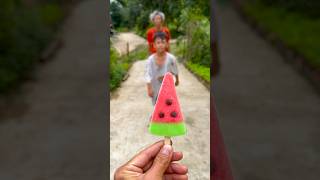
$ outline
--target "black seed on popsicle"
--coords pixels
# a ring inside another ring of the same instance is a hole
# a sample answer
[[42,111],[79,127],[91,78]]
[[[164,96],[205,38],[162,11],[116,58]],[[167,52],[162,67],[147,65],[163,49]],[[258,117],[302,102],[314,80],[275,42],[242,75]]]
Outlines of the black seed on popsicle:
[[166,104],[170,106],[172,104],[172,100],[170,99],[166,99]]
[[160,118],[164,118],[165,114],[162,112],[160,112],[159,115]]
[[170,113],[171,117],[176,117],[177,116],[177,112],[174,111]]

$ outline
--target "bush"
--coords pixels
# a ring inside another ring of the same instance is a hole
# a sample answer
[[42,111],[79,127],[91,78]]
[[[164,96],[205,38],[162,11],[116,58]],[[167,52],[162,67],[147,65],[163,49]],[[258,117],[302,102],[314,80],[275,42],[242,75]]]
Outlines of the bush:
[[291,1],[285,0],[259,0],[262,2],[266,5],[271,6],[283,8],[289,11],[293,12],[297,12],[303,14],[305,14],[311,17],[320,17],[320,10],[319,12],[320,6],[320,1],[318,0],[289,0]]
[[210,67],[207,67],[199,64],[195,64],[191,62],[187,62],[186,64],[187,68],[193,72],[195,74],[202,79],[207,83],[210,83]]
[[46,4],[39,8],[40,11],[41,19],[46,26],[51,27],[57,27],[60,21],[61,22],[63,18],[63,14],[62,10],[60,6],[56,4]]
[[181,24],[185,25],[181,27],[185,29],[186,29],[186,42],[184,47],[183,45],[183,54],[184,58],[188,61],[190,61],[195,64],[199,64],[208,67],[210,67],[211,63],[210,42],[210,23],[207,17],[202,16],[199,12],[199,10],[192,9],[185,9],[182,13],[180,18]]
[[26,7],[18,1],[6,0],[0,1],[0,10],[1,14],[0,19],[0,87],[0,93],[6,92],[12,87],[17,84],[18,81],[24,78],[27,74],[34,66],[38,59],[41,52],[51,40],[54,34],[54,30],[59,22],[61,21],[63,15],[59,6],[52,4],[41,5],[30,8],[31,7]]
[[115,49],[111,48],[110,49],[110,89],[113,90],[119,86],[124,74],[124,71],[121,65],[118,61],[119,61],[119,57]]
[[244,9],[245,13],[254,18],[258,23],[261,26],[267,30],[275,33],[288,47],[293,49],[304,56],[305,56],[309,64],[315,68],[320,69],[320,53],[319,49],[320,35],[320,18],[315,19],[306,17],[298,13],[290,12],[283,8],[268,6],[259,3],[255,4],[249,3],[244,5]]
[[115,1],[113,1],[112,3],[111,1],[110,8],[112,23],[116,29],[117,28],[120,26],[121,26],[123,19],[122,15],[120,11],[121,11],[121,7],[119,3]]
[[119,87],[121,83],[123,78],[129,69],[133,62],[137,61],[138,60],[143,60],[147,58],[148,56],[148,50],[146,46],[144,45],[140,45],[142,46],[137,47],[134,51],[130,52],[129,56],[125,55],[121,57],[119,55],[115,50],[114,48],[110,48],[110,90],[112,91]]

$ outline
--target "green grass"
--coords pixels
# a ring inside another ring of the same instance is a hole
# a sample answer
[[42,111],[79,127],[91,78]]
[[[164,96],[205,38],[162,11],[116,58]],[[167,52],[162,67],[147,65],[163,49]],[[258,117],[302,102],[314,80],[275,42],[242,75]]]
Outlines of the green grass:
[[317,69],[320,69],[320,18],[312,19],[302,15],[303,14],[288,12],[283,8],[267,6],[260,3],[248,3],[243,6],[244,12],[248,15],[252,17],[257,21],[259,25],[269,31],[273,32],[289,47],[293,49],[297,52],[303,55],[311,66]]
[[111,48],[110,55],[110,80],[109,84],[110,86],[110,90],[113,91],[119,87],[124,77],[133,63],[138,60],[143,60],[147,58],[148,56],[148,51],[147,46],[143,45],[137,47],[134,51],[130,52],[129,55],[124,55],[120,57],[118,53],[114,50],[116,49]]
[[186,62],[186,67],[196,75],[200,77],[200,78],[204,80],[208,83],[210,83],[210,68],[199,64],[197,64],[190,62]]
[[118,27],[114,30],[116,30],[116,32],[129,32],[129,29],[126,27]]
[[[203,80],[207,83],[210,83],[210,67],[205,66],[198,63],[194,63],[190,61],[187,60],[185,64],[186,67],[197,76]],[[184,50],[183,49],[183,44],[181,43],[179,44],[172,44],[171,47],[171,52],[180,59],[183,58],[182,55]]]
[[129,53],[129,57],[130,61],[143,60],[147,59],[149,55],[148,47],[145,45],[141,45],[139,46],[133,51]]
[[120,85],[120,81],[121,82],[124,75],[124,68],[122,67],[120,62],[118,62],[119,60],[119,56],[115,49],[111,48],[110,51],[110,82],[109,80],[110,89],[112,90],[116,88]]
[[55,27],[63,20],[64,14],[61,7],[59,5],[55,4],[45,4],[44,6],[39,9],[41,16],[41,18],[46,25],[51,27]]

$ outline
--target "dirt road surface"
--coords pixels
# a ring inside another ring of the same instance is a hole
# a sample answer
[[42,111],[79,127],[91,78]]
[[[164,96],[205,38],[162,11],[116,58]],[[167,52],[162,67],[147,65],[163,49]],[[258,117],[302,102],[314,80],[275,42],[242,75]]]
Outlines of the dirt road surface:
[[146,45],[147,43],[144,39],[133,33],[129,32],[125,32],[121,33],[118,33],[110,39],[112,40],[113,46],[121,56],[122,55],[126,54],[129,50],[129,52],[133,50],[138,46],[144,44]]

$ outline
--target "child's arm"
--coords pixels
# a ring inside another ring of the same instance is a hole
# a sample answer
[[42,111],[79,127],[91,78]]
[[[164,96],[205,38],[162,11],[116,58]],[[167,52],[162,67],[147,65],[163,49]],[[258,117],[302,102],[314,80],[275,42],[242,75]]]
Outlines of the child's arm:
[[177,75],[179,74],[175,75],[176,79],[175,86],[178,86],[179,84],[179,75]]
[[151,83],[152,77],[152,75],[150,67],[150,59],[148,58],[145,69],[145,79],[147,86],[147,92],[149,97],[153,97],[153,91]]
[[179,82],[179,77],[178,72],[179,74],[178,68],[177,61],[175,57],[173,55],[172,63],[173,61],[171,68],[172,66],[171,70],[173,74],[174,74],[176,79],[175,84],[175,86],[178,86],[180,81]]
[[148,95],[149,97],[153,97],[153,90],[151,84],[152,83],[147,83],[147,89]]

